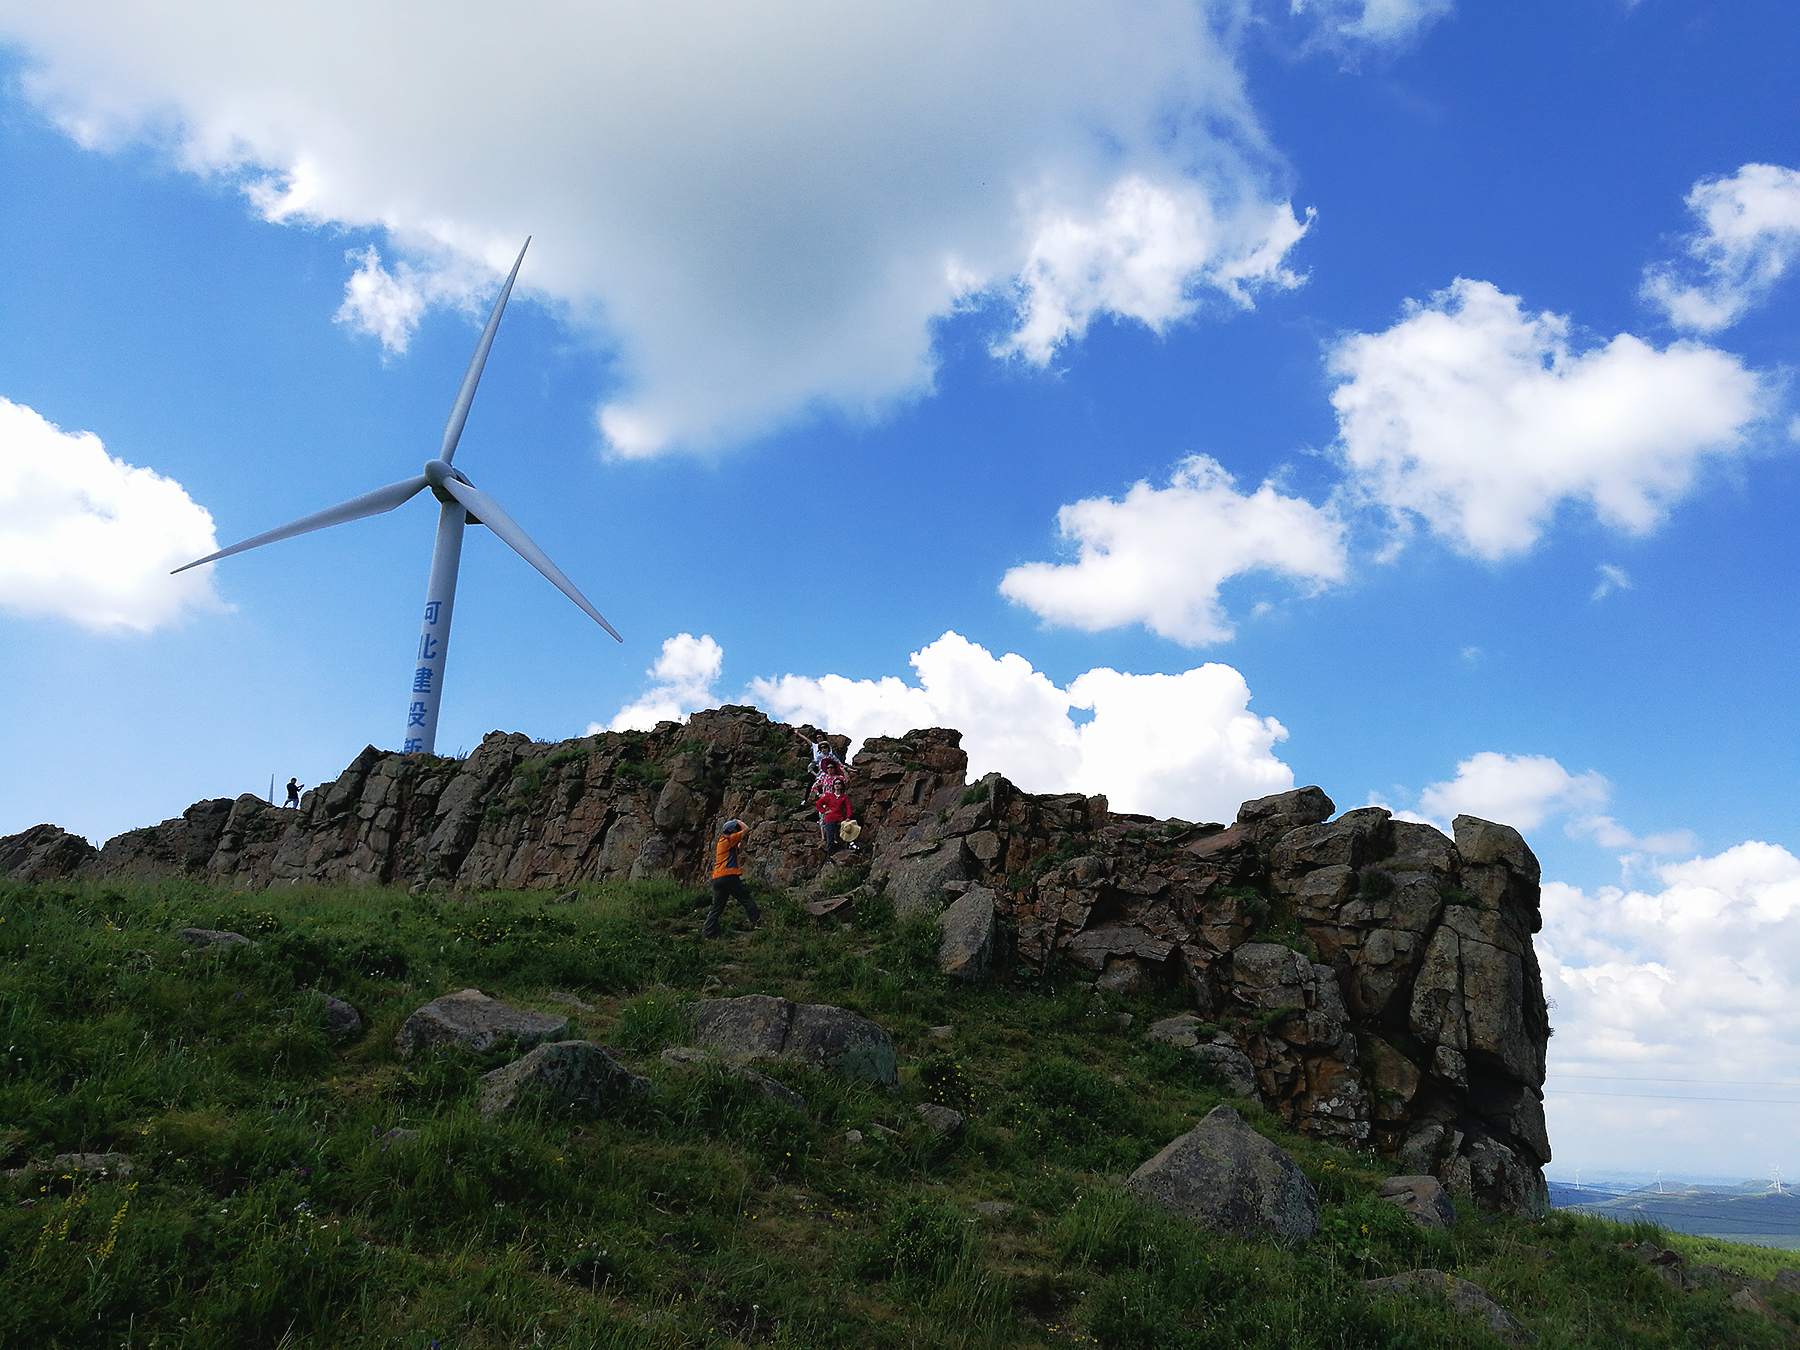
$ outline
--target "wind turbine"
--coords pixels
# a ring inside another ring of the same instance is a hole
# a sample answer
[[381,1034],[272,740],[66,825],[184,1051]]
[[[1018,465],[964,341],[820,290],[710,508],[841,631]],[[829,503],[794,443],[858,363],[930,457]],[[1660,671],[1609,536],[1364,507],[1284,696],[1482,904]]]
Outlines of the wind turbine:
[[439,456],[425,463],[422,475],[393,484],[251,538],[175,569],[177,573],[270,543],[394,509],[428,487],[441,504],[416,662],[411,674],[402,752],[435,753],[435,739],[464,526],[483,523],[619,642],[623,639],[549,558],[489,495],[474,487],[452,462],[487,356],[528,246],[528,238],[490,313],[448,419]]

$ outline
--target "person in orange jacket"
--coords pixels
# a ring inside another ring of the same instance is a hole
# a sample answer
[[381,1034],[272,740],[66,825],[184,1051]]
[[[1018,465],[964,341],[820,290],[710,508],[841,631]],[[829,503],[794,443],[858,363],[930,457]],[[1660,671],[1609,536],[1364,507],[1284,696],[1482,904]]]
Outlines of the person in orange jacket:
[[729,901],[735,897],[744,908],[752,930],[761,926],[759,910],[742,876],[742,849],[750,829],[743,821],[734,818],[723,823],[715,848],[715,863],[712,875],[712,903],[701,931],[701,938],[716,937],[719,922]]

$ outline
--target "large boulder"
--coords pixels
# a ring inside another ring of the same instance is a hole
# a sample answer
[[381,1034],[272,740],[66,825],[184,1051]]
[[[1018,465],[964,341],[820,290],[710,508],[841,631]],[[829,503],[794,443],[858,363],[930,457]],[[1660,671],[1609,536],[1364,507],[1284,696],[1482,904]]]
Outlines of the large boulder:
[[592,1114],[613,1103],[652,1089],[650,1080],[633,1074],[599,1046],[579,1039],[540,1044],[518,1060],[481,1076],[478,1101],[482,1115],[488,1119],[520,1108]]
[[1272,1237],[1282,1242],[1296,1242],[1312,1236],[1319,1228],[1319,1205],[1313,1188],[1290,1156],[1246,1125],[1230,1106],[1215,1107],[1193,1130],[1177,1138],[1131,1174],[1125,1185],[1132,1193],[1184,1219],[1213,1230]]
[[938,957],[940,968],[951,977],[966,982],[978,981],[986,972],[993,957],[998,925],[995,891],[987,887],[971,886],[938,917],[942,934]]
[[934,844],[909,847],[900,858],[883,866],[878,865],[873,874],[877,878],[885,873],[887,881],[886,896],[893,903],[896,915],[902,918],[931,911],[939,901],[944,887],[950,883],[968,879],[968,870],[963,843],[959,838],[950,838]]
[[1327,820],[1335,812],[1335,805],[1321,789],[1314,785],[1244,802],[1239,810],[1236,823],[1248,835],[1259,843],[1272,843],[1291,830]]
[[870,1020],[831,1005],[801,1004],[766,995],[748,995],[735,998],[705,1000],[689,1005],[696,1045],[738,1062],[763,1059],[797,1062],[853,1079],[891,1087],[898,1085],[896,1054],[890,1034]]
[[566,1037],[570,1025],[567,1017],[515,1009],[471,987],[428,1002],[409,1016],[396,1035],[396,1049],[404,1059],[421,1049],[443,1049],[455,1046],[479,1053],[505,1041],[528,1047]]

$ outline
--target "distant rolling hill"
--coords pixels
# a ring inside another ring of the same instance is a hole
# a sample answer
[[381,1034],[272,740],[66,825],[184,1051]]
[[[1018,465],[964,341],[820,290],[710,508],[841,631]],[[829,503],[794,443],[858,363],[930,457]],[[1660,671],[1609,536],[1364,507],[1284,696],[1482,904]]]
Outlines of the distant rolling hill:
[[1550,1183],[1552,1206],[1627,1223],[1650,1220],[1672,1231],[1800,1251],[1800,1195],[1788,1188],[1776,1193],[1767,1182],[1757,1181],[1729,1187],[1663,1183],[1660,1191],[1654,1186],[1625,1189],[1588,1186],[1579,1189],[1566,1183]]

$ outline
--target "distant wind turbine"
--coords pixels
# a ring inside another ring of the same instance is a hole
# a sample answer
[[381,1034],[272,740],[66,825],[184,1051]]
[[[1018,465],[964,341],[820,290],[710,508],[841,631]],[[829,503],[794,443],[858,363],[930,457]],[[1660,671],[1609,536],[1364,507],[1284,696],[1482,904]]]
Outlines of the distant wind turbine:
[[402,752],[435,753],[435,740],[464,525],[485,524],[619,642],[623,639],[548,557],[489,495],[477,489],[451,464],[487,357],[529,243],[528,238],[490,313],[448,419],[439,456],[427,462],[420,476],[384,487],[221,550],[175,570],[180,572],[270,543],[394,509],[428,487],[441,504],[416,663],[411,673]]

